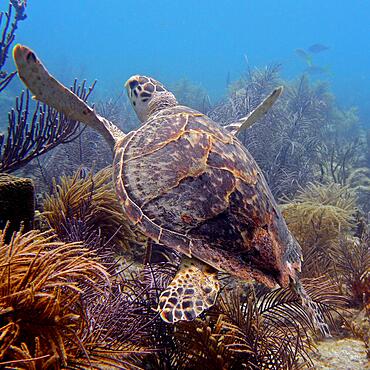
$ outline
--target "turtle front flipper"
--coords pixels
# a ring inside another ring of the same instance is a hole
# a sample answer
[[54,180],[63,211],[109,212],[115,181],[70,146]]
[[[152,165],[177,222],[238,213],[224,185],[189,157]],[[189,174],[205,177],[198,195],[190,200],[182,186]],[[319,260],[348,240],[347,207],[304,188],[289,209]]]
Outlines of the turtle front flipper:
[[158,310],[162,319],[169,323],[174,323],[181,320],[189,321],[193,320],[204,311],[214,305],[216,299],[219,291],[219,284],[216,270],[200,261],[196,259],[184,257],[180,265],[179,270],[174,278],[166,289],[162,293],[159,300]]
[[102,135],[112,148],[118,139],[125,136],[113,123],[100,116],[80,98],[53,77],[46,69],[33,51],[27,47],[17,44],[13,50],[13,56],[18,72],[19,77],[34,95],[33,98],[42,102],[62,113],[69,119],[78,121],[84,123],[98,131]]
[[281,86],[275,89],[274,89],[272,93],[264,100],[252,111],[245,117],[242,118],[238,121],[225,126],[225,128],[235,135],[238,135],[241,131],[246,129],[250,127],[259,119],[266,114],[282,93],[283,87]]

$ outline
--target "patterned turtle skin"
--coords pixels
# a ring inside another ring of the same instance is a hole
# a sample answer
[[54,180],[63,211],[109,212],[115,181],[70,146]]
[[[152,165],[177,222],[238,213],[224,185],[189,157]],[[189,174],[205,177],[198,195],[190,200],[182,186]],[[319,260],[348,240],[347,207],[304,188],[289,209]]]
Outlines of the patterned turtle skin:
[[[167,105],[150,114],[141,127],[117,142],[115,147],[114,170],[117,193],[129,218],[153,240],[189,257],[195,257],[215,268],[243,279],[254,279],[270,287],[288,285],[290,276],[295,281],[296,271],[300,269],[301,255],[299,245],[292,237],[272,195],[260,168],[247,150],[235,136],[203,114],[187,107],[178,105],[174,96]],[[126,84],[130,96],[135,96],[136,107],[139,99],[148,99],[153,91],[153,85],[163,89],[163,84],[144,76],[134,76]],[[135,95],[135,90],[139,85],[140,89]],[[150,86],[150,91],[146,91],[145,86]]]
[[101,116],[53,77],[46,69],[33,51],[25,46],[17,45],[12,52],[19,76],[34,94],[34,98],[50,105],[70,118],[83,122],[101,133],[114,152],[114,178],[117,194],[122,204],[123,210],[131,223],[154,242],[181,253],[184,257],[177,274],[160,298],[158,308],[164,320],[171,323],[180,320],[191,320],[213,305],[219,291],[217,271],[223,271],[245,280],[255,279],[269,287],[281,286],[286,287],[291,281],[299,287],[299,280],[297,274],[300,270],[302,257],[300,247],[290,233],[258,165],[236,136],[241,127],[246,128],[264,114],[282,92],[278,88],[247,117],[225,128],[214,122],[204,114],[178,104],[175,96],[160,83],[149,77],[136,75],[130,78],[125,85],[132,105],[143,125],[126,135],[111,122]]

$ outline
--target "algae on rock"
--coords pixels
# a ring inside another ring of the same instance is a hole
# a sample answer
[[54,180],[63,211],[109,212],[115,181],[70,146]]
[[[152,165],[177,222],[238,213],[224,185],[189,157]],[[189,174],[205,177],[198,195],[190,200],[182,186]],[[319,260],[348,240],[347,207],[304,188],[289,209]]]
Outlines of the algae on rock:
[[35,199],[33,180],[26,178],[22,178],[0,172],[0,229],[4,229],[8,223],[6,230],[7,235],[11,235],[12,232],[20,229],[22,224],[24,231],[29,231],[32,227],[34,216]]

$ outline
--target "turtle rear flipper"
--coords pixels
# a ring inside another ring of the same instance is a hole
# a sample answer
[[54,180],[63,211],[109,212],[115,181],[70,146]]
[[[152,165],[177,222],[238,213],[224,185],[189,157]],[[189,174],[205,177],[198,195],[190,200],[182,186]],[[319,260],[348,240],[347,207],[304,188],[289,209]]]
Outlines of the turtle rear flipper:
[[219,289],[219,284],[216,270],[200,261],[195,259],[191,259],[184,257],[178,272],[167,288],[162,293],[159,300],[158,309],[163,320],[169,323],[173,323],[182,320],[189,321],[193,320],[205,310],[214,305]]

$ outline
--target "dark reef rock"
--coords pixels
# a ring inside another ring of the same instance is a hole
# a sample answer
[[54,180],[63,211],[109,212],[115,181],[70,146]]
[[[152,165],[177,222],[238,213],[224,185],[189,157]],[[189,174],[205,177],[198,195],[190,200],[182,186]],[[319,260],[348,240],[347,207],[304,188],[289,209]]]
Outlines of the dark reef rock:
[[24,226],[24,231],[31,230],[33,222],[35,202],[34,199],[35,198],[33,180],[26,178],[22,178],[0,172],[0,229],[4,229],[8,221],[10,222],[7,231],[8,238],[15,230],[19,230],[22,222]]

